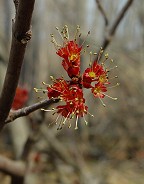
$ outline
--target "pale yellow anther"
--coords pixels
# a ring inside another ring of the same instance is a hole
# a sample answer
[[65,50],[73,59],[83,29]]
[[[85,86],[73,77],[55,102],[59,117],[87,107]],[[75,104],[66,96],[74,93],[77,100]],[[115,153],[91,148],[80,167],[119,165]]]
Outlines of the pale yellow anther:
[[108,59],[109,56],[107,52],[105,55],[106,60],[107,59]]
[[35,87],[34,89],[37,94],[38,90],[37,87],[36,89]]
[[55,78],[52,76],[50,76],[51,80],[53,80]]

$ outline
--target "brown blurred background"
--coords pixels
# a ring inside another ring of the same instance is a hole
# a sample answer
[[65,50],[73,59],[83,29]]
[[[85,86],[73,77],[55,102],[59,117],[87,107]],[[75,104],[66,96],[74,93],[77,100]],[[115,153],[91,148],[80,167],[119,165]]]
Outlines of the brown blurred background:
[[[94,118],[86,116],[90,126],[85,126],[83,120],[80,120],[79,130],[75,131],[74,126],[69,130],[66,125],[61,131],[56,131],[56,126],[48,127],[48,124],[56,118],[49,113],[44,113],[37,111],[27,117],[20,118],[6,127],[0,136],[0,154],[14,160],[22,160],[29,165],[24,179],[26,184],[37,184],[46,183],[55,184],[59,183],[64,184],[144,184],[144,84],[144,62],[144,0],[138,0],[133,2],[118,27],[114,36],[106,49],[110,56],[118,67],[112,74],[117,75],[118,79],[114,79],[113,83],[120,82],[120,86],[112,89],[107,93],[118,98],[117,102],[107,98],[103,99],[107,106],[104,108],[98,99],[94,99],[86,90],[85,95],[90,113],[94,114]],[[55,53],[56,51],[51,42],[50,33],[55,34],[56,39],[61,42],[60,37],[55,29],[55,26],[62,28],[65,24],[69,26],[70,36],[73,36],[77,24],[80,25],[82,34],[81,39],[84,40],[88,31],[92,32],[86,41],[90,46],[89,50],[98,51],[102,44],[105,37],[120,11],[127,1],[125,0],[102,0],[100,1],[105,11],[109,21],[109,25],[105,26],[104,19],[98,8],[97,4],[95,0],[59,0],[44,0],[40,1],[36,1],[32,24],[32,28],[33,34],[32,39],[27,49],[19,83],[29,89],[30,97],[27,106],[38,101],[37,96],[32,88],[37,87],[42,87],[42,81],[50,83],[50,75],[57,77],[62,75],[66,75],[61,65],[61,61]],[[8,60],[11,38],[12,20],[15,16],[15,12],[13,2],[8,0],[0,0],[0,91],[1,91]],[[10,176],[0,172],[0,183],[5,184],[10,183]],[[89,55],[82,55],[83,63],[82,69],[87,68],[89,61]],[[47,97],[42,94],[41,96]]]

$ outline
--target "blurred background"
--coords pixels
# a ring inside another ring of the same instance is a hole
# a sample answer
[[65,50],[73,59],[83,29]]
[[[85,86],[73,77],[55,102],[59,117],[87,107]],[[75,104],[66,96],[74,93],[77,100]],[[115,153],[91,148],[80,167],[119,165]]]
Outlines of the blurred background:
[[[98,99],[93,98],[89,91],[85,91],[85,97],[89,108],[89,112],[95,117],[86,116],[89,126],[85,126],[83,120],[79,120],[79,131],[74,131],[74,124],[70,130],[65,126],[61,131],[57,131],[57,127],[53,126],[49,127],[48,124],[54,121],[56,117],[53,117],[50,112],[44,113],[39,110],[26,117],[20,118],[5,127],[0,136],[0,154],[17,162],[21,160],[27,164],[27,171],[24,178],[26,184],[40,184],[44,182],[54,184],[122,184],[144,184],[144,84],[144,62],[144,0],[135,0],[129,8],[118,26],[116,30],[116,34],[112,37],[105,50],[109,53],[110,58],[114,59],[114,64],[119,67],[112,72],[113,76],[117,75],[119,79],[114,79],[113,83],[119,82],[120,86],[109,90],[108,94],[118,98],[117,102],[107,98],[103,99],[107,107],[104,108]],[[84,40],[89,30],[90,34],[86,39],[86,44],[89,44],[89,51],[97,52],[102,45],[112,26],[120,12],[127,2],[126,0],[103,0],[99,1],[104,10],[108,20],[107,25],[96,0],[42,0],[36,1],[32,24],[33,35],[26,52],[20,79],[19,84],[25,87],[29,90],[29,98],[28,105],[38,102],[37,95],[32,88],[37,87],[42,87],[42,81],[50,83],[50,76],[58,77],[62,75],[67,76],[61,65],[61,59],[56,55],[56,51],[51,41],[50,34],[53,33],[58,43],[62,43],[60,36],[54,27],[58,26],[61,29],[64,25],[68,25],[71,39],[73,39],[77,24],[81,26],[81,39]],[[1,91],[8,61],[11,40],[12,20],[15,16],[15,11],[13,1],[5,0],[0,0],[0,91]],[[0,172],[0,180],[2,184],[9,184],[11,179],[10,176]],[[82,56],[83,63],[82,70],[89,66],[89,53]],[[45,94],[40,94],[41,97],[47,98]]]

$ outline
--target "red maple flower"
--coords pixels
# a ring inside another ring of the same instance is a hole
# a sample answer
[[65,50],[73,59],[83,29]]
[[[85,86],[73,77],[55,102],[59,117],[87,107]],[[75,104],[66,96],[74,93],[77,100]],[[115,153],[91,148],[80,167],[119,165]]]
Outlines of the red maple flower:
[[92,87],[91,83],[94,82],[105,84],[108,84],[108,76],[107,72],[108,74],[107,70],[105,70],[102,64],[99,64],[95,61],[91,67],[86,69],[83,75],[83,87],[87,88],[91,88]]
[[104,98],[105,96],[104,92],[108,91],[107,90],[106,86],[102,85],[104,84],[98,83],[94,85],[96,86],[94,88],[93,86],[91,90],[94,96],[100,98]]
[[27,101],[28,99],[28,90],[26,88],[18,87],[17,87],[14,99],[12,106],[12,109],[16,110],[22,108]]
[[[77,28],[77,32],[76,35],[78,36],[73,39],[75,40],[69,40],[68,27],[66,26],[60,31],[56,28],[59,32],[63,40],[63,46],[58,45],[52,34],[52,42],[55,46],[57,50],[56,54],[62,58],[63,58],[62,63],[63,68],[65,69],[70,79],[66,81],[64,78],[53,79],[53,85],[48,85],[47,90],[47,94],[49,99],[54,98],[58,98],[64,103],[51,110],[47,110],[43,109],[43,110],[48,111],[54,111],[53,114],[57,113],[58,115],[55,121],[56,124],[60,116],[62,117],[62,120],[60,121],[58,129],[61,129],[64,124],[68,119],[68,123],[75,115],[76,119],[75,128],[76,130],[78,127],[78,118],[82,116],[86,124],[85,115],[90,113],[88,112],[88,108],[85,103],[85,99],[83,93],[83,88],[90,89],[95,98],[99,98],[104,106],[102,99],[106,96],[115,100],[117,98],[113,98],[104,93],[107,92],[107,87],[110,83],[108,77],[108,69],[105,69],[105,62],[108,58],[108,54],[106,54],[104,62],[100,63],[100,56],[103,52],[102,47],[98,55],[98,59],[91,64],[91,67],[86,68],[86,69],[82,75],[80,73],[81,52],[82,50],[83,44],[80,46],[77,41],[79,36],[79,25]],[[41,89],[36,89],[36,91],[41,91]]]
[[61,96],[61,94],[63,94],[68,88],[69,84],[62,78],[57,78],[59,79],[54,80],[54,84],[53,85],[49,85],[47,88],[48,92],[48,96],[51,100],[51,98],[56,98]]
[[[80,87],[76,85],[72,85],[63,79],[63,80],[56,80],[58,82],[53,85],[48,87],[48,97],[51,98],[59,97],[62,100],[66,102],[66,105],[59,106],[56,108],[60,110],[57,111],[63,115],[61,116],[68,117],[66,116],[70,117],[70,115],[75,114],[79,116],[83,116],[86,112],[86,108],[87,109],[84,104],[85,103],[85,99],[83,97],[83,92],[81,88],[78,88]],[[67,111],[68,109],[68,113]],[[65,85],[62,85],[63,84]]]
[[79,46],[75,41],[71,40],[72,41],[66,41],[68,42],[64,43],[64,47],[61,47],[56,53],[65,60],[68,60],[73,62],[73,64],[77,65],[77,63],[80,63],[80,54],[82,47]]
[[66,41],[68,42],[64,43],[64,46],[59,49],[56,53],[61,57],[63,58],[62,65],[63,67],[67,72],[70,78],[77,76],[79,76],[80,72],[80,54],[82,47],[78,46],[78,44],[74,41]]

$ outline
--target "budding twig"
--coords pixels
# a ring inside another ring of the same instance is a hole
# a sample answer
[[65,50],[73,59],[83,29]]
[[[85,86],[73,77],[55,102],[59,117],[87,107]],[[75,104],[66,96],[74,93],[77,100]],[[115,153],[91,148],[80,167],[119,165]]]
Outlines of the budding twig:
[[25,107],[21,109],[14,111],[10,112],[9,116],[8,117],[5,121],[5,123],[9,123],[20,117],[26,116],[31,113],[42,108],[48,107],[49,106],[54,103],[56,103],[60,100],[58,99],[46,99],[48,100],[44,100],[39,102],[27,107]]

